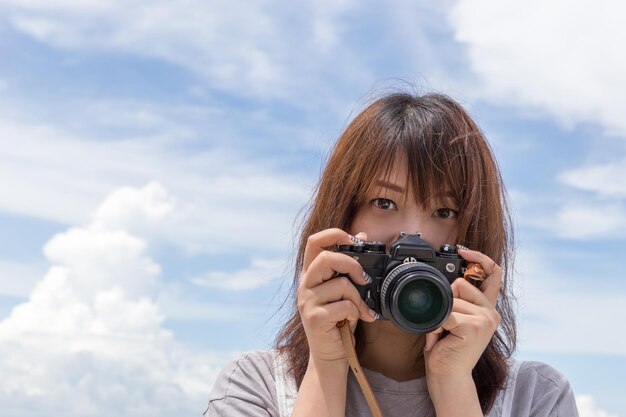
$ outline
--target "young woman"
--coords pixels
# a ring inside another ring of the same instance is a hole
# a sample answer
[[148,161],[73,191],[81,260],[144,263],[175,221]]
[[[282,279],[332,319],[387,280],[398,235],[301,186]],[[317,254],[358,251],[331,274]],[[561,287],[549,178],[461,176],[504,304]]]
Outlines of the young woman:
[[[512,238],[506,201],[500,173],[489,146],[479,128],[460,105],[448,97],[436,94],[420,96],[397,92],[375,100],[352,121],[336,143],[321,178],[302,231],[295,265],[293,314],[279,334],[274,350],[249,352],[226,366],[216,380],[205,415],[209,417],[269,416],[274,417],[371,416],[370,409],[346,359],[346,351],[337,324],[346,319],[354,336],[357,355],[384,417],[405,416],[577,416],[575,400],[567,380],[556,370],[542,363],[512,361],[516,338],[510,279]],[[402,233],[417,234],[436,251],[445,244],[458,245],[458,255],[468,262],[479,264],[487,276],[479,288],[460,278],[451,283],[453,300],[451,313],[439,328],[427,334],[406,332],[368,306],[356,288],[372,281],[357,259],[332,249],[365,241],[384,242],[388,247]]]

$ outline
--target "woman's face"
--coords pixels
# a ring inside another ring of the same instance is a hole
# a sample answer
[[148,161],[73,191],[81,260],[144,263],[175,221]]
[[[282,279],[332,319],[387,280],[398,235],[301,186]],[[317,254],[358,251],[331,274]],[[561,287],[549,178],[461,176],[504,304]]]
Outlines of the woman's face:
[[361,231],[367,233],[367,240],[383,242],[388,245],[397,239],[401,231],[408,234],[421,233],[423,239],[431,245],[437,251],[444,243],[456,244],[455,240],[457,233],[457,208],[453,198],[443,188],[440,195],[426,204],[426,210],[417,204],[414,196],[407,183],[407,166],[405,158],[397,158],[387,177],[379,177],[373,188],[367,196],[366,203],[359,208],[350,228],[349,232],[354,235]]

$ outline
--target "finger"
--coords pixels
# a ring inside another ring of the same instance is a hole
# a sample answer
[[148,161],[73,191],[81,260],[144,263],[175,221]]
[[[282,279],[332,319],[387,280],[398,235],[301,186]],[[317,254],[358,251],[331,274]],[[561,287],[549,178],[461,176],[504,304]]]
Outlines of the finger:
[[458,336],[458,330],[469,323],[473,320],[475,316],[456,312],[455,312],[450,314],[450,315],[446,321],[442,326],[442,328],[450,332],[453,336]]
[[449,335],[465,340],[469,340],[468,337],[472,338],[478,336],[482,338],[488,336],[487,340],[491,338],[500,323],[500,315],[494,311],[491,313],[483,316],[471,315],[455,312],[451,313],[448,319],[442,326],[445,330],[449,331]]
[[349,300],[343,300],[317,307],[312,314],[312,323],[319,325],[332,324],[334,327],[339,322],[343,320],[347,320],[351,323],[359,321],[360,313],[357,307]]
[[500,292],[502,280],[502,269],[498,266],[495,271],[490,277],[489,275],[482,284],[480,289],[493,306],[495,306],[497,302],[499,292]]
[[426,341],[424,349],[425,352],[429,352],[439,340],[440,338],[441,333],[443,332],[443,327],[442,329],[441,327],[436,330],[432,332],[426,334]]
[[501,287],[502,269],[498,264],[486,255],[480,252],[463,248],[458,248],[458,254],[466,260],[466,261],[479,263],[487,275],[480,288],[492,305],[496,305],[498,295]]
[[368,306],[362,298],[357,290],[351,282],[346,277],[340,277],[327,282],[313,289],[314,298],[313,302],[318,305],[322,305],[342,300],[350,300],[358,309],[360,313],[360,318],[365,321],[371,322],[377,319],[376,313],[371,314]]
[[[453,302],[452,312],[456,312],[469,315],[477,315],[481,314],[485,307],[480,306],[467,301],[460,298],[455,298]],[[491,306],[488,307],[491,308]]]
[[306,272],[313,260],[326,248],[338,245],[348,245],[358,243],[359,239],[338,228],[333,228],[331,229],[327,229],[309,236],[306,246],[303,259],[303,272]]
[[313,288],[339,275],[348,275],[355,284],[364,285],[372,282],[372,278],[365,273],[358,261],[345,254],[328,251],[322,251],[311,263],[306,273],[302,274],[300,285],[305,288]]
[[488,307],[493,307],[493,304],[491,302],[481,290],[477,288],[464,279],[456,279],[451,285],[453,296],[454,297],[453,308],[457,298],[479,306]]

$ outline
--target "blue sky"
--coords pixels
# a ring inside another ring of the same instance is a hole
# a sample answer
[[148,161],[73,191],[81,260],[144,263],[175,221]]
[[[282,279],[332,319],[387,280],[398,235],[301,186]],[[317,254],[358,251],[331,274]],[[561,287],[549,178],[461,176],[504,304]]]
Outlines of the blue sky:
[[626,297],[621,254],[626,250],[626,108],[622,93],[626,88],[626,56],[617,40],[626,38],[619,2],[503,1],[386,2],[324,1],[314,3],[217,1],[210,4],[196,0],[115,2],[62,0],[0,1],[0,375],[0,406],[6,416],[200,415],[217,371],[240,351],[269,347],[285,313],[277,312],[290,284],[289,271],[297,213],[306,203],[332,141],[370,95],[411,84],[421,91],[444,91],[463,103],[485,131],[497,155],[510,196],[516,225],[517,257],[515,284],[519,298],[520,339],[518,357],[550,362],[570,377],[584,417],[626,417],[626,405],[618,376],[626,373],[626,337],[620,331]]

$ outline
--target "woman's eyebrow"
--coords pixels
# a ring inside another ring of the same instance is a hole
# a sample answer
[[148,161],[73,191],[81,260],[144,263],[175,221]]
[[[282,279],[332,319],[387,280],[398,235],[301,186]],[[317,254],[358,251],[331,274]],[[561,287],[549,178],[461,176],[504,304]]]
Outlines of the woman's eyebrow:
[[[404,194],[406,190],[405,188],[397,184],[383,180],[377,180],[375,185],[385,188],[387,188],[393,191]],[[435,197],[437,199],[455,199],[455,194],[451,191],[442,191],[444,192],[437,193]]]
[[405,193],[405,188],[399,185],[389,182],[381,180],[378,180],[375,184],[382,187],[387,188],[400,193]]

